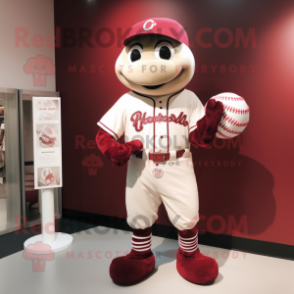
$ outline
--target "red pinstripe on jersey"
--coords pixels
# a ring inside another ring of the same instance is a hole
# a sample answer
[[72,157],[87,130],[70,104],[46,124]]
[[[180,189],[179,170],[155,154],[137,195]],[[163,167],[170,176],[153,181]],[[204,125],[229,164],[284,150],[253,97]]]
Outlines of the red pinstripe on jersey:
[[[184,88],[179,91],[170,96],[167,101],[166,115],[168,118],[169,103],[170,99],[174,96],[178,94],[184,90]],[[167,141],[168,139],[167,146],[167,152],[169,152],[169,122],[170,122],[168,119],[167,124]]]
[[[148,96],[141,94],[137,92],[133,91],[135,94],[148,98],[152,100],[154,104],[153,115],[153,139],[154,137],[153,144],[153,153],[155,153],[155,129],[156,117],[155,115],[156,103],[154,99]],[[168,114],[169,102],[172,97],[178,94],[184,90],[184,88],[179,91],[173,94],[168,98],[167,103],[166,116],[168,119]],[[169,152],[169,125],[170,121],[171,120],[167,119],[167,141],[168,139],[167,146],[167,152]]]
[[116,139],[119,139],[118,135],[108,127],[100,121],[97,123],[100,124],[108,130],[114,135],[115,135]]
[[[141,94],[137,92],[133,91],[135,93],[138,95],[151,99],[153,102],[153,117],[155,117],[155,113],[156,103],[154,99],[148,96]],[[153,144],[153,152],[155,152],[155,123],[156,123],[154,118],[153,123],[153,139],[154,137]]]

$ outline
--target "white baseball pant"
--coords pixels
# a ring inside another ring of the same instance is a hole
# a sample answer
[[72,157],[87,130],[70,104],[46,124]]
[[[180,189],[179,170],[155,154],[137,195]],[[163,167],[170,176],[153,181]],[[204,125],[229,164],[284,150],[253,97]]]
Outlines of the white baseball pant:
[[[175,160],[166,161],[165,163],[158,163],[158,167],[153,161],[147,160],[146,154],[142,160],[132,155],[128,164],[126,191],[127,223],[134,229],[144,229],[153,225],[158,217],[158,209],[161,203],[163,202],[170,220],[175,227],[180,230],[190,229],[194,227],[199,219],[199,210],[198,191],[191,153],[188,150],[183,157]],[[157,175],[162,176],[157,178],[153,175],[155,168],[160,169]]]

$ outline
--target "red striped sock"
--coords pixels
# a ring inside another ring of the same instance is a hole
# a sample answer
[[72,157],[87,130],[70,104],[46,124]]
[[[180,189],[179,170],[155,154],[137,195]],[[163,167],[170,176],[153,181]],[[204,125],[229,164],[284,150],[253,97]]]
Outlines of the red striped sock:
[[147,253],[151,251],[151,236],[152,238],[151,228],[146,228],[148,229],[140,230],[135,230],[133,231],[132,240],[132,250],[135,251],[137,252],[135,253],[143,254]]
[[184,252],[191,253],[196,251],[198,247],[198,238],[197,233],[194,237],[188,238],[183,238],[179,236],[179,245],[180,247]]
[[181,250],[189,255],[190,255],[195,252],[198,248],[198,233],[196,227],[192,228],[194,229],[188,230],[178,231],[178,238],[179,246]]

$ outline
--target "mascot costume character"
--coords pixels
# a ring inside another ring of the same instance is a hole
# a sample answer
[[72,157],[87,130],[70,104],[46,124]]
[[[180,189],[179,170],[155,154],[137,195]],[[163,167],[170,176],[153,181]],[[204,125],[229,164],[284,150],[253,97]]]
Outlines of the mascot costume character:
[[[127,221],[133,230],[132,239],[132,248],[129,254],[113,259],[110,268],[110,275],[113,281],[120,284],[129,285],[140,282],[151,274],[155,266],[155,258],[151,250],[152,225],[156,221],[159,206],[163,202],[170,220],[178,231],[179,247],[176,259],[176,266],[179,273],[183,278],[193,283],[206,284],[215,280],[219,272],[217,262],[212,258],[204,255],[199,251],[196,225],[199,218],[198,192],[190,149],[190,145],[205,147],[211,143],[215,136],[226,139],[231,138],[241,133],[248,123],[249,108],[243,98],[235,94],[225,93],[212,97],[204,107],[195,93],[184,88],[193,77],[195,66],[194,56],[189,48],[188,37],[183,27],[176,21],[165,18],[153,18],[134,24],[124,42],[124,47],[116,62],[115,69],[118,80],[132,90],[123,95],[101,119],[98,123],[100,127],[96,137],[97,146],[106,158],[118,166],[122,166],[128,161],[126,192]],[[117,141],[124,134],[125,144]]]

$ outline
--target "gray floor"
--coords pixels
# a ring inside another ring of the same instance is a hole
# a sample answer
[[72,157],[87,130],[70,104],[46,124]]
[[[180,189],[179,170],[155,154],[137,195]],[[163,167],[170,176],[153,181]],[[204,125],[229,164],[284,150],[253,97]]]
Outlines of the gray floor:
[[131,233],[102,227],[98,227],[93,229],[74,234],[74,244],[67,250],[55,254],[54,259],[45,263],[45,272],[34,270],[32,260],[26,260],[23,256],[23,252],[17,253],[0,260],[0,294],[9,294],[27,293],[31,294],[96,293],[106,294],[111,293],[148,293],[157,294],[177,293],[250,294],[275,294],[279,293],[286,294],[294,294],[294,262],[286,260],[272,258],[200,245],[201,252],[210,256],[215,256],[220,268],[220,274],[214,284],[207,286],[201,286],[190,283],[179,276],[176,270],[175,254],[178,247],[177,241],[158,237],[152,237],[153,244],[152,249],[156,257],[156,270],[150,278],[137,285],[122,287],[113,283],[109,277],[108,270],[112,258],[130,249]]

